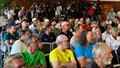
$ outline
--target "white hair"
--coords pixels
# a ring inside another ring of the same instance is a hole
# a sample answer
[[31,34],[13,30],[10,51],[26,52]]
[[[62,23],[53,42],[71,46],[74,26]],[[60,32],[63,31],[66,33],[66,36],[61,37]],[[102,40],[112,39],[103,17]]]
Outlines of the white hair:
[[15,23],[16,24],[20,24],[22,22],[20,20],[16,20]]
[[99,42],[97,43],[96,43],[93,49],[93,53],[95,57],[96,58],[100,56],[103,56],[101,57],[105,56],[105,48],[103,47],[104,45],[103,44],[105,43]]
[[50,20],[48,19],[44,19],[45,24],[46,23],[50,22]]
[[37,18],[33,18],[32,21],[33,22],[37,20]]
[[60,45],[66,36],[64,35],[59,35],[56,39],[56,44],[59,45]]
[[118,29],[116,27],[112,27],[110,30],[110,33],[117,32],[118,32]]

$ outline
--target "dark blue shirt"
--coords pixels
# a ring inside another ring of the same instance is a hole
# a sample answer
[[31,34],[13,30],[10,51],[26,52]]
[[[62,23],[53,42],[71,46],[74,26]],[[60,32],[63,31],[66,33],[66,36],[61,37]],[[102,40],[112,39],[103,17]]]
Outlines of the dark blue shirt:
[[43,42],[54,42],[56,39],[55,35],[52,31],[48,36],[46,33],[42,33],[40,36],[40,40]]
[[65,33],[61,31],[58,35],[66,35],[68,38],[70,42],[71,37],[73,36],[72,32],[68,31]]

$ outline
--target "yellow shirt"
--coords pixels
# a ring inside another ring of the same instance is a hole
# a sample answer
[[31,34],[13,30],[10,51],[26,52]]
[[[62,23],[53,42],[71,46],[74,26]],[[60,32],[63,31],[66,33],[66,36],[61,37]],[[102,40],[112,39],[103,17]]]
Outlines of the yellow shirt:
[[68,63],[72,61],[73,60],[75,60],[75,58],[72,51],[68,49],[64,50],[66,51],[64,52],[60,49],[59,48],[55,48],[55,49],[51,51],[49,56],[50,62],[55,62],[53,61],[57,60],[61,63]]

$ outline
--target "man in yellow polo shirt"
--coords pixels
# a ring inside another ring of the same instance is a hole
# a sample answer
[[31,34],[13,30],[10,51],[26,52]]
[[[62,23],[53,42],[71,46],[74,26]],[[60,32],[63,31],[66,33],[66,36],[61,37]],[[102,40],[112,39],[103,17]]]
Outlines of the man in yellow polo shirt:
[[75,58],[72,51],[68,49],[69,47],[69,42],[67,36],[63,35],[59,35],[56,40],[56,45],[57,43],[58,47],[51,51],[49,57],[51,63],[53,68],[64,68],[62,67],[67,68],[77,68],[77,67],[76,63]]

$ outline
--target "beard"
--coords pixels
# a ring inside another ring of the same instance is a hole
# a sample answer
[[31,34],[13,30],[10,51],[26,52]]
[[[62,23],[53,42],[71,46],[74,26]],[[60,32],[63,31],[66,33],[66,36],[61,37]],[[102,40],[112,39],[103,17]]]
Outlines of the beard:
[[110,65],[111,64],[111,60],[107,60],[106,56],[104,59],[103,57],[103,63],[106,65]]

